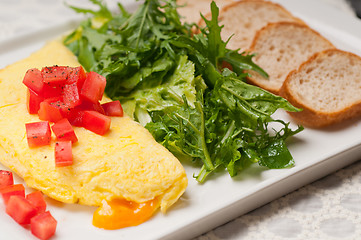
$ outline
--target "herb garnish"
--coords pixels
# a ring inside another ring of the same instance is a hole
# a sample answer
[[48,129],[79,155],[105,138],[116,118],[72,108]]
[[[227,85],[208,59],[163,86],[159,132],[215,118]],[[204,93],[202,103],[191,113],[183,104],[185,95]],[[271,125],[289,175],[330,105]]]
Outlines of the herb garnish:
[[[122,5],[118,4],[120,13],[112,14],[100,0],[91,1],[100,7],[98,11],[83,9],[72,7],[76,12],[93,14],[91,18],[86,19],[76,30],[65,38],[64,43],[77,55],[80,62],[88,71],[95,71],[107,77],[106,93],[110,98],[121,100],[126,112],[149,130],[157,141],[161,143],[179,158],[186,157],[201,165],[201,171],[194,177],[202,183],[210,173],[220,169],[227,169],[230,175],[234,176],[251,163],[257,162],[261,165],[270,168],[283,168],[293,166],[294,161],[285,143],[286,139],[302,130],[300,126],[295,130],[289,129],[289,124],[281,120],[274,120],[271,116],[277,109],[282,108],[288,111],[300,111],[284,99],[247,83],[245,70],[253,70],[266,77],[266,73],[252,61],[253,54],[240,53],[228,49],[220,34],[222,28],[218,21],[219,10],[214,2],[211,3],[212,20],[208,20],[203,17],[207,27],[199,29],[201,33],[193,35],[191,29],[195,24],[181,24],[175,1],[146,0],[134,13],[127,12]],[[282,125],[280,130],[269,130],[269,123]],[[232,70],[221,67],[224,62],[230,63]]]

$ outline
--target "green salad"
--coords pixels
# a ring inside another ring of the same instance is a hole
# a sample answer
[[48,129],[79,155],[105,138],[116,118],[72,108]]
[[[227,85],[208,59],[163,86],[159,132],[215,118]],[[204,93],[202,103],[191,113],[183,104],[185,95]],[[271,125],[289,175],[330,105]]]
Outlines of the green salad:
[[[213,1],[210,6],[212,15],[211,20],[204,19],[206,25],[203,29],[193,24],[181,24],[175,0],[145,0],[133,14],[129,12],[119,3],[119,12],[113,13],[100,0],[91,0],[98,7],[97,11],[69,6],[76,11],[90,15],[79,27],[64,39],[64,44],[77,56],[79,61],[87,71],[96,71],[107,78],[106,94],[113,100],[120,100],[126,113],[147,128],[154,138],[180,159],[189,159],[201,169],[193,176],[201,183],[213,172],[227,170],[232,177],[251,164],[256,162],[260,165],[270,168],[284,168],[294,166],[294,161],[285,143],[286,139],[302,130],[301,125],[294,130],[290,129],[289,124],[279,119],[274,119],[270,116],[279,108],[289,111],[300,111],[283,98],[246,83],[247,70],[254,71],[267,78],[268,74],[252,61],[254,55],[227,49],[227,43],[221,39],[221,28],[218,21],[219,9]],[[270,123],[280,125],[280,131],[269,127]]]

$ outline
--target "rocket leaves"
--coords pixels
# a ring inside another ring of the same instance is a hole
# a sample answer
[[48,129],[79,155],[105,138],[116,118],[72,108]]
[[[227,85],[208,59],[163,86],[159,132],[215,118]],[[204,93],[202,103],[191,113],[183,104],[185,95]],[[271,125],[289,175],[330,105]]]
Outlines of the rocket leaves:
[[[253,55],[228,49],[220,34],[222,28],[218,21],[219,10],[214,2],[211,3],[212,18],[208,20],[203,17],[207,27],[198,28],[199,34],[194,34],[191,30],[194,25],[182,24],[178,15],[175,0],[162,1],[158,0],[145,0],[134,13],[129,13],[119,3],[119,13],[113,14],[98,0],[91,1],[99,6],[99,11],[89,10],[72,7],[75,11],[94,15],[82,22],[78,28],[64,39],[64,44],[76,54],[81,64],[89,71],[97,71],[107,78],[106,94],[113,99],[119,99],[122,103],[126,113],[146,127],[155,139],[180,158],[187,157],[200,167],[200,172],[194,176],[200,182],[204,182],[209,174],[225,168],[231,176],[236,176],[243,169],[256,162],[269,168],[281,168],[293,166],[294,161],[285,143],[286,139],[301,131],[302,127],[292,130],[285,121],[272,119],[272,114],[279,108],[289,111],[300,111],[284,99],[247,83],[245,70],[253,70],[267,78],[267,73],[252,61]],[[222,66],[226,62],[232,70]],[[278,125],[278,131],[269,126]]]

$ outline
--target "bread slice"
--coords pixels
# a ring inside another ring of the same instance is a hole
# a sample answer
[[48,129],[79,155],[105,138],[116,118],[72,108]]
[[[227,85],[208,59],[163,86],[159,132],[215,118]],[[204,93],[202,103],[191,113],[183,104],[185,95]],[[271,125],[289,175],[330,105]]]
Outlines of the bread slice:
[[292,104],[303,109],[303,111],[296,113],[290,113],[297,121],[305,126],[312,127],[322,127],[361,115],[361,57],[349,52],[336,49],[329,49],[314,55],[300,66],[298,70],[292,71],[287,77],[280,91],[280,95],[285,98]]
[[303,24],[291,22],[280,22],[276,23],[270,23],[257,32],[249,51],[257,55],[252,59],[269,74],[269,79],[266,79],[260,75],[254,72],[250,72],[252,76],[248,78],[249,82],[276,94],[277,94],[289,72],[299,67],[299,65],[305,61],[314,54],[329,48],[334,48],[333,44],[314,30]]
[[[197,23],[201,20],[201,16],[200,14],[201,12],[204,16],[205,15],[210,12],[210,5],[212,1],[213,0],[176,0],[177,4],[181,6],[177,9],[179,14],[182,18],[181,20],[184,22],[193,23]],[[215,1],[217,5],[220,9],[226,5],[227,4],[234,2],[236,0],[215,0]]]
[[[257,31],[269,23],[274,22],[286,21],[303,23],[303,21],[295,17],[279,4],[266,1],[254,0],[253,1],[247,0],[232,3],[225,6],[220,12],[219,19],[221,24],[224,25],[221,34],[224,41],[228,40],[232,36],[227,46],[229,48],[234,50],[239,49],[243,51],[249,48]],[[210,20],[210,13],[205,17]],[[204,25],[201,21],[199,24]]]

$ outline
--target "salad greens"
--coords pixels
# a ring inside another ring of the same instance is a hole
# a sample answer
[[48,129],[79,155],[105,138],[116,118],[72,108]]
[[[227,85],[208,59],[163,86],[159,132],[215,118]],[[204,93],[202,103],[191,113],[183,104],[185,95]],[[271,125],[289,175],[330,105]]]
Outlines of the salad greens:
[[[145,0],[134,13],[130,13],[119,3],[119,13],[113,15],[100,0],[90,0],[99,7],[98,11],[83,9],[69,6],[78,12],[93,15],[82,22],[78,28],[64,39],[64,44],[76,54],[81,64],[89,71],[95,71],[107,77],[106,94],[112,99],[121,101],[127,114],[147,128],[157,141],[161,143],[180,159],[189,158],[201,167],[199,173],[194,176],[199,182],[203,182],[209,174],[217,170],[226,169],[232,177],[236,175],[243,169],[254,162],[269,168],[283,168],[292,166],[294,161],[285,143],[286,139],[302,130],[301,126],[294,130],[289,127],[289,123],[279,120],[275,120],[271,116],[277,109],[282,108],[288,111],[300,111],[284,99],[259,88],[246,83],[247,70],[254,71],[268,78],[267,74],[251,60],[254,55],[231,50],[226,48],[227,43],[222,40],[220,35],[222,27],[218,21],[219,10],[215,3],[211,3],[212,19],[208,20],[203,17],[207,27],[200,28],[194,24],[182,24],[178,15],[175,0]],[[275,124],[281,125],[280,130],[270,129]],[[193,34],[194,26],[199,30],[199,34]],[[225,62],[231,67],[222,68]]]

